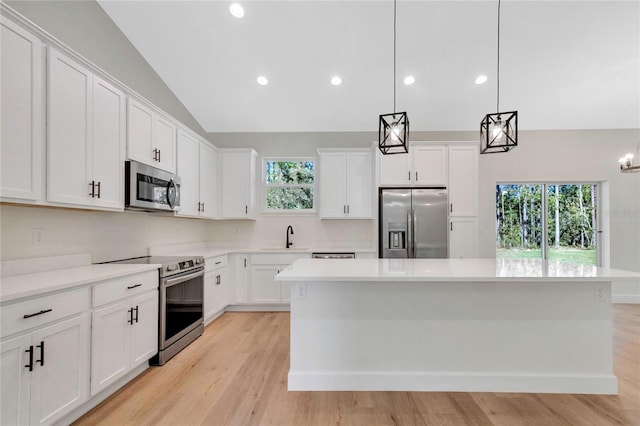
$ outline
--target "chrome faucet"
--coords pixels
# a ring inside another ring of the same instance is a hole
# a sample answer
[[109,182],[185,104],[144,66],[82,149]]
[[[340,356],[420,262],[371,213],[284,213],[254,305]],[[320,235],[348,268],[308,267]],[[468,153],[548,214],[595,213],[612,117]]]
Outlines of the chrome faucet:
[[[293,229],[291,225],[290,224],[287,228],[286,235],[286,247],[287,249],[291,247],[293,245],[293,241],[290,240],[290,235],[293,235],[294,233]],[[290,234],[289,232],[290,230]]]

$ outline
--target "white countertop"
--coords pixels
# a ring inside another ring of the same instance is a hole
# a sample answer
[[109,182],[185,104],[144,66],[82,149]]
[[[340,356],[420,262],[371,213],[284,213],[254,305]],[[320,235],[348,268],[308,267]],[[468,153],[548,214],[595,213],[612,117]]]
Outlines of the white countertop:
[[160,253],[164,255],[189,256],[202,256],[206,258],[229,254],[283,254],[340,253],[376,253],[376,249],[356,248],[292,248],[288,249],[284,248],[231,248],[201,247],[199,248],[193,248],[169,250],[164,250]]
[[8,302],[27,297],[35,296],[88,284],[152,270],[158,270],[161,265],[155,264],[96,264],[63,269],[5,277],[0,280],[0,303]]
[[302,259],[296,261],[277,275],[275,280],[282,281],[431,281],[467,282],[471,281],[482,282],[511,281],[602,281],[640,280],[640,273],[598,267],[532,259],[342,259],[338,260],[326,259]]

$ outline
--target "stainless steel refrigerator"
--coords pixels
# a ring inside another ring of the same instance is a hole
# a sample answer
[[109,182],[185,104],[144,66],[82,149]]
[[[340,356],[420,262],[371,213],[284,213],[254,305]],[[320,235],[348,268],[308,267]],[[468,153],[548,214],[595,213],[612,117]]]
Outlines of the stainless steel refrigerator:
[[380,189],[379,198],[379,257],[384,258],[448,258],[448,251],[447,224],[448,220],[447,207],[447,189],[443,187],[437,188],[390,189]]

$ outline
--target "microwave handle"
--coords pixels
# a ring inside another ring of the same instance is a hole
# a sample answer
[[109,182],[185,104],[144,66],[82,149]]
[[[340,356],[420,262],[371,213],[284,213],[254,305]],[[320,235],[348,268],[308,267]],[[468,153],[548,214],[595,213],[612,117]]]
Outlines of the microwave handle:
[[167,203],[172,210],[175,206],[176,198],[176,185],[173,179],[171,179],[168,184],[167,187]]

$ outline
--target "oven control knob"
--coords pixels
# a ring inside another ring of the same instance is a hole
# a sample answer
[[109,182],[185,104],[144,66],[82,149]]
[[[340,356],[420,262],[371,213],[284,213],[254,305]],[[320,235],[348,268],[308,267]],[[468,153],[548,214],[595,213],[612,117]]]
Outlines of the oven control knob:
[[196,260],[196,264],[202,264],[204,261],[204,259],[198,258]]
[[178,269],[178,265],[176,264],[170,264],[171,265],[167,265],[166,269],[168,273],[169,272],[174,271]]

